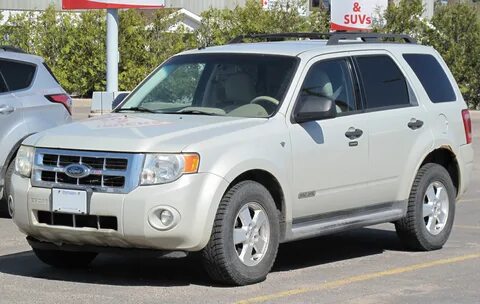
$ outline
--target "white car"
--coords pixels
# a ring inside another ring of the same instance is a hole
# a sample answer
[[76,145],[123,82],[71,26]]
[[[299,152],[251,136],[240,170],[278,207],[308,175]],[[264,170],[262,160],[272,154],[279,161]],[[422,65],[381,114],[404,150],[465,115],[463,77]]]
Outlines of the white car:
[[71,99],[57,82],[42,58],[24,53],[19,49],[3,46],[0,50],[0,181],[0,216],[11,216],[12,210],[9,184],[13,173],[15,156],[23,140],[30,135],[71,121],[70,109],[71,105]]
[[[432,48],[419,45],[407,36],[358,33],[316,34],[297,34],[250,36],[245,38],[275,40],[257,43],[241,43],[243,36],[228,45],[184,52],[166,61],[141,84],[109,115],[52,129],[32,136],[25,140],[17,156],[16,173],[13,177],[14,221],[24,233],[38,258],[48,264],[60,267],[86,266],[101,252],[140,250],[166,255],[201,252],[206,270],[213,280],[234,285],[251,284],[265,279],[275,260],[279,243],[292,241],[380,223],[394,222],[400,238],[408,248],[427,251],[441,248],[449,237],[454,220],[456,200],[464,193],[469,183],[473,164],[471,123],[467,106],[452,75],[439,54]],[[299,41],[280,41],[284,36],[304,38]],[[388,43],[393,39],[405,43]]]

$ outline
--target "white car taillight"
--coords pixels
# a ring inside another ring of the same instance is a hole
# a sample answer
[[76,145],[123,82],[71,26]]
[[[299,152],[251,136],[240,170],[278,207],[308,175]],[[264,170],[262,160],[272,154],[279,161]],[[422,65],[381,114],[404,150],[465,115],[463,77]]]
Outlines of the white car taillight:
[[50,102],[57,103],[64,105],[64,106],[70,115],[72,115],[72,110],[71,112],[72,104],[72,100],[70,96],[66,94],[54,94],[52,95],[47,95],[45,96]]
[[464,125],[465,132],[466,138],[466,142],[467,144],[471,144],[472,142],[472,124],[470,115],[469,110],[465,109],[466,110],[462,110],[462,117]]

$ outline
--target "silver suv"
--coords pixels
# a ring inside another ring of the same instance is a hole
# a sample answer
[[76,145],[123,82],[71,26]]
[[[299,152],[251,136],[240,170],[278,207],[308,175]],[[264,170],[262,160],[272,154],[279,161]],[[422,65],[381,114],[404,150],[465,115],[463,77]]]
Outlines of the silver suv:
[[11,216],[12,212],[11,199],[8,185],[14,170],[14,159],[21,142],[30,135],[71,121],[70,111],[71,100],[55,79],[42,58],[24,53],[18,49],[4,46],[0,48],[0,183],[0,216]]
[[[275,260],[279,243],[292,241],[380,223],[395,223],[398,234],[407,247],[416,250],[435,250],[444,246],[452,229],[456,200],[466,191],[473,165],[471,124],[467,107],[455,81],[442,58],[434,49],[417,44],[408,36],[367,34],[304,34],[239,37],[228,45],[189,51],[173,57],[160,66],[109,115],[60,127],[32,136],[25,140],[17,155],[16,172],[13,178],[14,221],[24,233],[38,258],[48,264],[60,267],[87,266],[99,252],[136,249],[166,255],[200,252],[207,272],[214,280],[233,285],[251,284],[265,279]],[[274,40],[260,43],[241,43],[244,38]],[[301,41],[279,41],[285,37],[299,37]]]

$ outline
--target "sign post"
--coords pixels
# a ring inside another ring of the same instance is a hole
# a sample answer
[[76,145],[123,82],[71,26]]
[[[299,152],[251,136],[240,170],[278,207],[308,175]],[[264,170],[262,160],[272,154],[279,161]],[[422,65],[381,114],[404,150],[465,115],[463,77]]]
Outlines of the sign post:
[[332,31],[367,31],[372,29],[375,18],[381,18],[381,17],[388,6],[388,0],[336,0],[331,2],[331,25],[330,27]]
[[118,37],[118,9],[109,8],[107,11],[107,38],[106,42],[107,56],[107,86],[106,88],[107,92],[118,92],[118,66],[119,60]]

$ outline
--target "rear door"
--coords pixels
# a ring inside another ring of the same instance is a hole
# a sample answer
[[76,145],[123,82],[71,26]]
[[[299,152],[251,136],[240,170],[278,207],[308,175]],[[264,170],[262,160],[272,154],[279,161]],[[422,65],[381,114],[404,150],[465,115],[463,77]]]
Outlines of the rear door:
[[369,147],[369,190],[371,197],[369,204],[389,203],[407,199],[401,196],[401,184],[408,164],[413,161],[418,162],[419,158],[416,148],[423,145],[416,145],[417,141],[432,142],[433,138],[428,123],[428,116],[424,107],[419,104],[408,80],[393,56],[386,52],[382,54],[378,52],[374,54],[368,54],[354,57],[357,69],[362,86],[365,105],[365,112],[368,117]]
[[5,163],[12,149],[17,142],[25,133],[26,128],[23,123],[22,106],[21,102],[14,95],[14,89],[18,87],[18,83],[14,81],[9,82],[7,75],[12,74],[12,70],[6,70],[12,68],[10,60],[0,59],[0,167],[9,165]]

